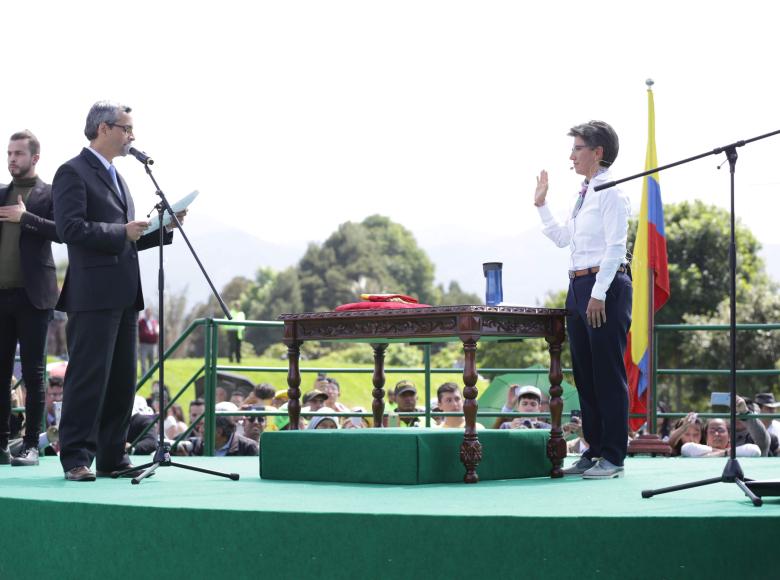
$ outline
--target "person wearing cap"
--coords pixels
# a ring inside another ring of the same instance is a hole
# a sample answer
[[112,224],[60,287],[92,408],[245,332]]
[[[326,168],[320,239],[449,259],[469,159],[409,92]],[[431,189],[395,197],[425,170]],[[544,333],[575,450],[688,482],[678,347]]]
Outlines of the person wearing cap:
[[322,413],[312,417],[307,427],[308,430],[339,429],[340,427],[338,417],[331,414],[335,413],[334,409],[327,407],[321,407],[318,413]]
[[[755,396],[754,401],[760,408],[761,414],[772,414],[776,413],[777,408],[780,407],[780,402],[776,402],[773,393],[759,393]],[[774,419],[766,418],[761,420],[770,435],[773,435],[780,440],[780,421]]]
[[328,398],[328,394],[317,389],[314,389],[304,394],[302,400],[302,412],[314,412],[319,410],[324,407]]
[[543,233],[558,246],[570,248],[569,285],[566,303],[567,327],[575,381],[580,400],[584,435],[590,446],[575,464],[563,470],[565,475],[580,475],[589,479],[606,479],[623,476],[628,437],[628,391],[624,355],[631,320],[632,286],[626,253],[628,222],[631,211],[629,197],[616,186],[596,192],[595,187],[610,182],[613,178],[608,170],[618,155],[619,141],[614,129],[604,121],[591,121],[572,128],[568,133],[574,140],[570,158],[573,170],[585,178],[571,213],[563,224],[557,222],[547,204],[548,174],[543,170],[537,179],[534,201],[544,226]]
[[[502,408],[502,412],[536,413],[541,412],[542,392],[538,387],[531,385],[512,385],[509,389],[507,397],[507,404]],[[552,427],[548,423],[541,421],[536,417],[517,417],[509,421],[504,421],[503,417],[497,420],[501,422],[499,428],[504,429],[549,429]]]
[[[394,389],[394,393],[397,405],[396,411],[400,413],[409,412],[421,412],[424,410],[417,407],[418,397],[417,390],[414,384],[408,380],[401,380],[396,385]],[[409,416],[405,417],[400,417],[399,427],[420,427],[424,426],[420,417]]]

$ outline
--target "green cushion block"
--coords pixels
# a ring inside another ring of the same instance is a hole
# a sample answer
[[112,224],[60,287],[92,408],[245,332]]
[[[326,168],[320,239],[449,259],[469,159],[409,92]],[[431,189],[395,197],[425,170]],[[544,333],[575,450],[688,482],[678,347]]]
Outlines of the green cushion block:
[[[451,483],[462,482],[465,472],[459,455],[463,434],[462,430],[436,429],[384,428],[385,429],[277,431],[263,433],[260,458],[260,476],[265,479],[362,483],[402,484]],[[552,466],[546,455],[546,446],[549,435],[549,430],[484,430],[477,433],[482,446],[482,460],[476,469],[481,481],[547,476]]]

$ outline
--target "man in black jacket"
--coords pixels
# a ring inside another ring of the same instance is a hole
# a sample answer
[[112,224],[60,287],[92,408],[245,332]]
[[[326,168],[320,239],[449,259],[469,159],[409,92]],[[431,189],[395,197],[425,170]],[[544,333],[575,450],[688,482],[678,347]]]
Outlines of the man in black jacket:
[[[51,186],[43,182],[36,174],[36,165],[40,156],[40,143],[30,131],[20,131],[11,136],[8,148],[8,169],[14,181],[6,187],[0,187],[0,464],[19,466],[39,465],[38,439],[43,416],[45,348],[48,326],[58,295],[55,267],[51,249],[51,241],[59,242],[52,214]],[[17,341],[20,345],[22,373],[27,393],[25,402],[26,424],[22,452],[12,459],[8,450],[10,407],[10,385]]]
[[[138,251],[159,245],[159,231],[144,234],[149,222],[136,220],[132,196],[126,183],[112,163],[115,158],[127,155],[134,138],[130,107],[103,101],[94,104],[88,114],[84,133],[91,143],[80,154],[60,167],[53,180],[52,191],[57,231],[68,247],[69,264],[57,309],[68,312],[67,340],[70,357],[65,379],[60,432],[60,459],[68,481],[94,481],[95,477],[89,466],[96,460],[97,476],[109,477],[113,472],[131,467],[125,446],[135,389],[137,362],[136,353],[138,312],[144,308],[138,261]],[[171,243],[171,231],[165,234],[164,244]]]

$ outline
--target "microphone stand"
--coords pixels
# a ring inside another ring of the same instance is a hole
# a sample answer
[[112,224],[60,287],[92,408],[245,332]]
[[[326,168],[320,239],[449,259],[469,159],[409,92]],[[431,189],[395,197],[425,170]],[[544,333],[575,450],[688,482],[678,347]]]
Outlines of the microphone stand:
[[156,195],[161,199],[155,206],[158,215],[159,225],[158,314],[159,319],[158,350],[158,399],[159,403],[158,420],[159,440],[152,461],[140,466],[112,473],[112,477],[116,478],[132,471],[144,470],[141,474],[131,480],[131,484],[138,484],[144,479],[154,474],[158,467],[175,467],[228,478],[235,481],[239,480],[239,473],[225,473],[175,462],[171,461],[171,446],[165,441],[164,412],[166,405],[164,387],[164,338],[165,334],[164,315],[164,243],[165,233],[163,219],[166,212],[171,216],[173,222],[184,239],[189,249],[218,302],[226,318],[231,319],[230,313],[211,280],[185,233],[180,222],[174,212],[152,173],[150,166],[153,161],[147,157],[143,160],[137,157],[144,165],[147,174],[150,178],[156,190]]
[[[730,280],[729,294],[730,298],[730,427],[731,437],[730,456],[720,477],[713,478],[652,490],[644,490],[640,493],[644,499],[656,495],[688,489],[721,482],[734,483],[740,488],[756,507],[760,507],[763,503],[760,495],[774,495],[773,489],[776,493],[776,486],[766,485],[774,482],[760,482],[744,478],[743,471],[736,457],[736,447],[734,439],[736,432],[736,254],[735,231],[735,178],[736,162],[738,157],[736,149],[749,143],[780,134],[780,130],[745,140],[741,140],[692,157],[615,181],[596,186],[594,190],[603,190],[624,182],[652,174],[711,155],[726,154],[730,169],[730,233],[729,256]],[[754,488],[758,495],[750,488]]]

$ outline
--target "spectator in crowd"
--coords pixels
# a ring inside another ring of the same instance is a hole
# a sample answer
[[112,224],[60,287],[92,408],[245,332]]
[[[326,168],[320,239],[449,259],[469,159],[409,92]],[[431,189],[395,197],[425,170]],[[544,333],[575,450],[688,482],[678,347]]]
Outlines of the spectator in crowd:
[[[773,393],[760,393],[755,396],[754,402],[760,406],[760,412],[763,414],[773,414],[777,412],[777,408],[780,407],[780,402],[776,402]],[[780,421],[773,419],[767,418],[761,420],[770,435],[780,438]]]
[[[397,406],[396,410],[398,413],[411,412],[421,412],[425,410],[417,407],[418,397],[417,390],[414,384],[408,380],[401,380],[396,385],[394,390]],[[404,427],[423,427],[423,422],[420,417],[414,416],[401,416],[399,426]]]
[[[446,382],[438,387],[437,392],[437,398],[438,406],[442,412],[451,413],[463,413],[463,407],[464,401],[459,386],[452,382]],[[437,426],[443,428],[450,428],[465,429],[466,424],[464,415],[458,416],[445,416],[442,422]],[[477,422],[476,426],[478,430],[482,428],[481,424]]]
[[228,392],[225,388],[221,386],[217,386],[215,389],[215,404],[223,402],[229,402]]
[[[507,402],[502,409],[502,412],[512,411],[524,413],[536,413],[541,412],[542,394],[541,390],[537,387],[532,385],[512,385],[507,395]],[[501,422],[498,428],[505,429],[549,429],[552,427],[548,423],[541,421],[536,417],[516,417],[510,421],[506,421],[500,418]],[[512,402],[514,402],[514,408],[511,407]]]
[[340,386],[338,382],[335,378],[328,378],[324,385],[325,392],[329,395],[325,405],[331,408],[338,412],[345,412],[350,411],[348,407],[339,401],[340,393]]
[[[135,398],[127,436],[127,453],[137,455],[146,455],[154,453],[157,447],[159,437],[159,433],[157,425],[157,416],[152,408],[148,406],[147,402],[142,396],[136,396]],[[151,426],[142,437],[136,442],[139,437],[150,424]]]
[[230,401],[238,407],[244,404],[246,398],[243,392],[239,388],[232,393],[230,397]]
[[205,412],[205,400],[197,398],[190,402],[189,409],[189,421],[190,425],[196,424],[191,432],[191,436],[198,436],[202,437],[204,432],[204,419],[198,420]]
[[334,413],[334,410],[328,407],[323,407],[318,411],[321,413],[312,417],[308,425],[307,429],[313,430],[322,429],[339,429],[339,424],[337,416],[328,415]]
[[158,345],[159,331],[159,323],[153,316],[151,307],[146,307],[143,317],[139,317],[138,324],[138,333],[139,343],[138,354],[141,366],[141,375],[144,376],[154,363],[156,359]]
[[325,403],[328,398],[328,394],[317,389],[313,389],[305,394],[302,399],[302,412],[316,412],[325,406]]
[[[266,417],[262,416],[245,416],[239,421],[243,428],[243,435],[259,444],[260,442],[261,436],[265,429],[267,422]],[[246,410],[261,411],[267,409],[261,405],[245,405],[240,408]]]
[[[259,447],[257,442],[242,435],[236,433],[236,423],[230,417],[218,415],[215,420],[214,448],[216,456],[257,456],[259,452]],[[203,455],[204,449],[203,438],[197,438],[193,441],[192,448],[192,455]]]
[[185,421],[182,407],[176,403],[170,406],[164,423],[165,429],[165,438],[172,440],[174,439],[187,430],[187,425]]
[[263,383],[256,386],[253,390],[246,398],[243,403],[245,405],[260,405],[264,407],[274,406],[273,402],[276,390],[273,386],[267,383]]
[[[229,325],[224,328],[226,328],[228,339],[228,357],[230,362],[235,361],[239,365],[241,362],[241,344],[243,340],[245,331],[245,326],[241,325]],[[244,312],[242,311],[240,301],[236,300],[232,304],[230,312],[232,319],[237,322],[246,320]]]
[[278,409],[287,404],[289,400],[288,389],[280,389],[275,392],[272,402],[272,406]]
[[[775,441],[775,449],[772,450],[772,440],[763,423],[757,417],[751,417],[744,420],[740,419],[736,420],[736,431],[734,437],[735,444],[738,446],[745,444],[754,444],[758,446],[761,451],[761,456],[767,457],[771,449],[773,453],[776,451],[777,444]],[[758,412],[759,407],[750,400],[737,396],[737,414],[753,414]]]
[[590,447],[583,435],[582,428],[581,417],[572,411],[570,421],[562,427],[563,432],[567,442],[567,454],[580,456]]
[[682,446],[687,443],[694,443],[701,444],[705,442],[705,430],[703,421],[698,416],[697,412],[689,412],[687,416],[678,420],[674,429],[670,432],[668,442],[672,450],[672,456],[677,456],[681,455]]
[[61,406],[63,394],[63,379],[60,377],[56,377],[50,376],[48,379],[48,384],[45,397],[46,413],[46,424],[48,428],[57,424],[57,413],[55,407],[55,403],[60,403]]
[[[684,457],[724,457],[730,455],[731,440],[730,439],[728,423],[723,419],[715,418],[708,421],[705,428],[705,444],[692,442],[684,443],[681,448],[681,455]],[[737,457],[759,457],[762,453],[761,449],[756,445],[752,443],[736,446],[735,453]]]
[[[341,427],[343,429],[360,429],[369,427],[369,423],[366,417],[343,417]],[[352,412],[360,413],[364,413],[367,411],[362,407],[356,406],[358,407],[351,408]]]

